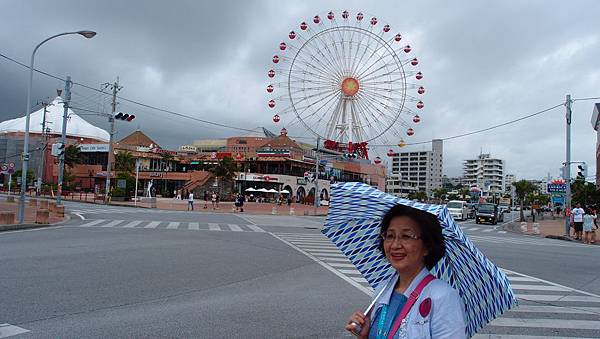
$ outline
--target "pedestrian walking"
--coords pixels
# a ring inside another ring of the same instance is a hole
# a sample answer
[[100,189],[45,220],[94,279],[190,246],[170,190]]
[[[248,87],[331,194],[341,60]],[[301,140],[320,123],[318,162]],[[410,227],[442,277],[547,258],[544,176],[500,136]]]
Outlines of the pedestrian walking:
[[212,209],[214,210],[216,205],[217,197],[216,193],[213,191],[211,195]]
[[217,192],[216,197],[216,209],[219,209],[219,206],[220,196]]
[[584,233],[583,242],[586,244],[591,244],[592,238],[592,234],[594,223],[594,217],[593,217],[591,209],[587,208],[585,209],[585,213],[583,216],[583,224],[582,228]]
[[291,207],[292,200],[291,196],[288,195],[287,199],[287,203],[288,207]]
[[204,207],[202,208],[207,209],[208,197],[208,191],[204,191],[203,200],[204,198]]
[[582,208],[580,203],[577,203],[575,208],[571,211],[573,226],[575,234],[574,237],[575,240],[582,240],[583,222],[583,217],[585,213],[584,209]]
[[194,200],[194,196],[193,192],[190,192],[188,196],[188,211],[193,211],[194,209],[193,204]]
[[593,226],[591,234],[591,244],[595,244],[596,238],[596,232],[598,229],[599,228],[597,222],[597,214],[596,210],[592,210],[593,224]]
[[182,191],[183,190],[179,189],[175,192],[177,192],[177,200],[182,200]]

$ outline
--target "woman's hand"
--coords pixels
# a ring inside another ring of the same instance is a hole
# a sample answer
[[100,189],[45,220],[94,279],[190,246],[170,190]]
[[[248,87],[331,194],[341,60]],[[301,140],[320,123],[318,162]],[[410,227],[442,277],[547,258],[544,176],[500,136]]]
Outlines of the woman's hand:
[[370,318],[366,316],[361,311],[357,311],[351,315],[345,328],[348,331],[360,338],[368,338],[369,328],[370,330]]

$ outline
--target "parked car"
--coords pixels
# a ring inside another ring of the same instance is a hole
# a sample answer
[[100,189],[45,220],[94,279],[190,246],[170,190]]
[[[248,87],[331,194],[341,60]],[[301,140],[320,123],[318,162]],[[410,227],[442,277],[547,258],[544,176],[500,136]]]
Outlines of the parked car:
[[494,225],[498,223],[498,209],[497,205],[490,203],[480,203],[477,210],[476,215],[476,224],[483,223],[490,223]]
[[451,200],[453,201],[449,201],[446,205],[451,216],[456,220],[467,220],[468,218],[469,209],[466,202],[457,200]]

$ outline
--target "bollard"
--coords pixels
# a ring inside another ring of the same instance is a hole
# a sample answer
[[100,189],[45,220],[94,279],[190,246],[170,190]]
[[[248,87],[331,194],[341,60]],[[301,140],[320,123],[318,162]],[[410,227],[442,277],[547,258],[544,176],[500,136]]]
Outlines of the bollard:
[[292,206],[289,210],[289,215],[295,215],[295,210]]
[[49,210],[45,209],[38,209],[36,212],[36,219],[35,223],[38,224],[49,224]]
[[0,212],[0,224],[14,224],[15,222],[15,213],[13,212]]
[[527,231],[527,223],[525,222],[521,222],[520,229],[521,227],[521,232],[522,232],[526,233]]
[[49,208],[49,202],[46,200],[40,200],[39,204],[39,208],[41,209],[45,209],[48,210]]
[[277,213],[277,208],[274,206],[272,209],[272,215],[276,215]]
[[49,212],[55,212],[56,207],[56,203],[57,202],[52,201],[48,202],[49,209],[48,207]]
[[54,211],[56,213],[58,217],[64,217],[64,205],[56,205]]
[[534,234],[539,235],[540,233],[539,227],[539,223],[533,223],[532,229]]

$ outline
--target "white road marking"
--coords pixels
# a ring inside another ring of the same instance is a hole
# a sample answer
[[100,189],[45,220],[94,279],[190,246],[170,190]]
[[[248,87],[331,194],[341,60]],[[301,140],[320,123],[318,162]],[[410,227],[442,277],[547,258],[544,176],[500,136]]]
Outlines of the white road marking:
[[76,215],[83,220],[86,220],[84,216],[83,216],[79,213],[77,213],[73,212],[74,215]]
[[478,227],[471,227],[473,228],[469,228],[468,231],[475,231],[481,229]]
[[14,233],[32,232],[39,231],[51,230],[60,229],[65,227],[67,226],[53,226],[49,227],[43,227],[31,229],[18,230],[10,231],[6,231],[0,232],[0,236],[6,235]]
[[349,269],[351,270],[345,269],[339,269],[340,272],[345,274],[358,275],[362,275],[358,270],[354,269]]
[[533,278],[516,276],[510,276],[508,277],[512,285],[513,282],[537,282],[538,280]]
[[[476,334],[470,339],[546,339],[559,338],[561,337],[547,336],[536,336],[518,335],[496,334]],[[595,338],[591,338],[587,337],[588,338],[580,337],[569,337],[569,339],[593,339]]]
[[195,222],[190,222],[188,225],[188,229],[191,230],[199,230],[199,223]]
[[[531,276],[506,269],[502,269],[503,272],[508,275],[525,277],[529,278],[534,279],[537,281],[545,283],[550,285],[562,287],[567,289],[571,288],[569,287],[552,282],[542,279],[541,279]],[[579,290],[578,293],[583,294],[600,299],[600,295],[595,294]],[[510,281],[510,276],[509,279]]]
[[[361,285],[360,283],[354,280],[349,278],[340,272],[336,269],[328,265],[324,262],[315,256],[317,254],[311,254],[303,250],[295,245],[272,233],[268,233],[274,237],[285,243],[311,259],[331,272],[350,284],[369,296],[373,293],[371,289]],[[344,257],[346,256],[340,255]]]
[[124,221],[122,220],[114,220],[108,223],[109,224],[102,225],[99,227],[104,227],[106,228],[113,227],[121,223],[122,222]]
[[560,301],[571,302],[600,302],[600,298],[598,298],[587,296],[580,296],[558,295],[543,295],[521,294],[517,294],[517,297],[522,300],[531,301],[551,301],[556,302]]
[[496,229],[484,229],[486,230],[482,230],[482,232],[491,232],[495,230]]
[[0,325],[0,338],[4,338],[24,333],[29,332],[29,330],[16,326],[5,323],[1,324]]
[[168,227],[167,225],[167,229],[177,229],[179,227],[180,223],[181,222],[169,222]]
[[333,267],[346,268],[353,268],[356,266],[352,264],[340,263],[329,263],[327,264]]
[[492,321],[490,324],[494,326],[528,327],[539,328],[548,328],[579,329],[600,330],[600,321],[586,320],[562,319],[541,319],[529,318],[525,319],[501,317]]
[[302,248],[308,251],[316,251],[324,253],[340,253],[342,252],[338,249],[337,249],[330,247],[323,247],[307,246],[303,246]]
[[341,257],[346,258],[346,256],[345,255],[338,252],[339,253],[332,253],[316,252],[311,253],[316,256],[331,257]]
[[524,290],[545,291],[574,291],[574,289],[566,288],[557,286],[539,285],[526,285],[512,284],[511,282],[511,288],[514,290]]
[[153,221],[149,223],[143,228],[152,228],[152,229],[157,227],[161,222],[157,221]]
[[522,305],[517,307],[510,310],[509,312],[519,312],[542,313],[555,313],[588,314],[600,314],[600,307],[584,307],[576,306],[570,307],[550,306],[528,305]]
[[138,225],[142,223],[143,221],[136,220],[136,221],[129,222],[129,223],[121,227],[124,228],[134,228]]
[[251,229],[255,232],[265,232],[262,228],[253,224],[249,225],[246,225],[247,227]]
[[231,230],[232,231],[239,232],[243,232],[242,228],[235,224],[228,224],[228,226]]
[[209,225],[209,230],[214,231],[220,231],[221,229],[219,225],[215,223],[211,223],[207,224]]
[[81,227],[89,227],[94,226],[101,223],[107,221],[103,219],[99,219],[86,223],[87,224],[82,224]]

